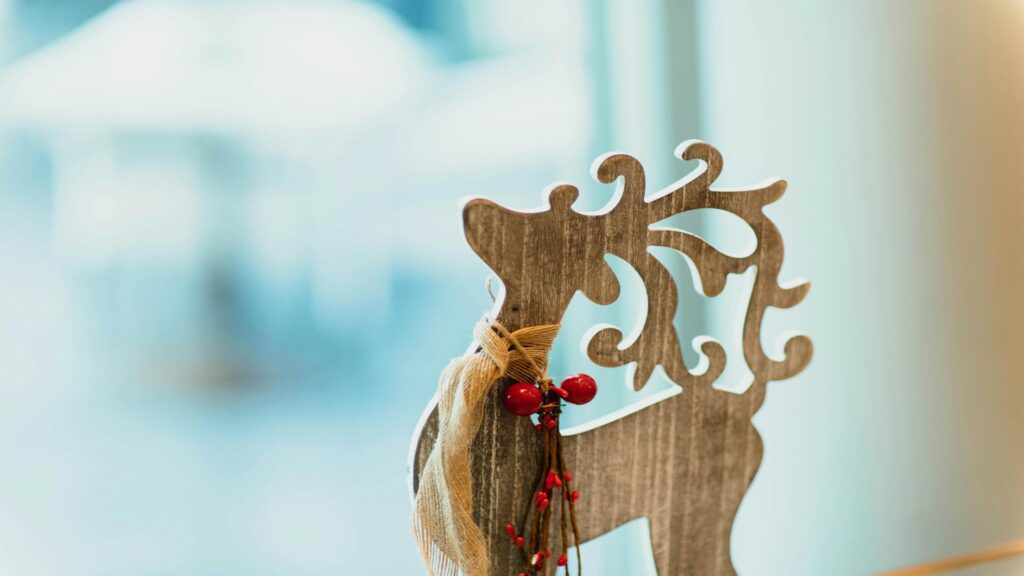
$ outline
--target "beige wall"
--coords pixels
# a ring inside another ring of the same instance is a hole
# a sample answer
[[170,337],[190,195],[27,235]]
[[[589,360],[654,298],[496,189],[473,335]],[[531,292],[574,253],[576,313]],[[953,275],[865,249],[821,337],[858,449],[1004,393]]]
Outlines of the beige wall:
[[[958,552],[1024,536],[1024,300],[1024,1],[886,1],[856,2],[719,0],[702,2],[699,10],[704,138],[721,147],[727,163],[721,183],[735,186],[775,174],[790,180],[788,196],[769,210],[783,229],[788,249],[782,280],[803,276],[812,280],[811,295],[798,309],[769,317],[769,329],[799,328],[814,336],[817,356],[808,371],[793,381],[773,384],[757,423],[766,440],[765,462],[740,512],[734,534],[734,562],[743,574],[858,574]],[[1022,563],[990,567],[984,574],[1018,574]]]

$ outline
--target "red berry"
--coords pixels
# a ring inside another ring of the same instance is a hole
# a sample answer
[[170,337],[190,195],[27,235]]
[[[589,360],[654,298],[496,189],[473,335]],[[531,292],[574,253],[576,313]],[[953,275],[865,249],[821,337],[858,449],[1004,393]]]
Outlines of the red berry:
[[541,406],[543,399],[543,395],[537,387],[527,383],[521,382],[510,385],[506,390],[502,398],[502,402],[505,408],[513,414],[521,416],[528,416],[536,412]]
[[580,405],[588,403],[596,396],[597,390],[597,385],[595,380],[591,377],[585,374],[580,373],[569,377],[562,381],[561,388],[568,393],[566,400],[571,403]]
[[575,503],[579,499],[580,495],[579,491],[578,490],[571,492],[570,498],[571,502]]
[[511,524],[509,524],[505,526],[505,530],[509,537],[515,539],[516,537],[516,532],[514,526]]
[[515,539],[515,545],[520,548],[524,547],[525,542],[524,538],[520,536]]
[[539,510],[544,510],[550,503],[549,499],[543,499],[538,505]]
[[535,495],[535,500],[538,504],[545,499],[548,499],[548,494],[544,491],[538,491]]
[[563,475],[565,482],[571,482],[572,478],[571,474],[567,471],[566,470],[563,474]]
[[567,562],[567,555],[563,552],[559,557],[557,561],[557,565],[560,566],[566,566]]

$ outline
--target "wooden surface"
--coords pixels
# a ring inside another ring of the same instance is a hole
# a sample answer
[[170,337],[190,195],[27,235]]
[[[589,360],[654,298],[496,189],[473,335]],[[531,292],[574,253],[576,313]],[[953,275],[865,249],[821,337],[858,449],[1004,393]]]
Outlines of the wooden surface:
[[951,557],[941,560],[876,574],[875,576],[925,576],[937,574],[945,574],[962,569],[1020,556],[1024,556],[1024,539]]
[[[737,509],[762,459],[762,441],[750,420],[763,403],[766,382],[793,376],[807,366],[813,350],[809,339],[799,335],[786,342],[784,359],[770,359],[761,348],[761,323],[766,307],[790,308],[805,297],[809,284],[783,288],[777,280],[784,253],[780,233],[761,209],[784,194],[785,181],[776,181],[762,187],[731,191],[709,189],[723,168],[720,153],[707,143],[690,140],[676,150],[680,158],[703,161],[701,167],[663,192],[646,199],[644,171],[637,159],[621,154],[603,156],[595,164],[598,181],[618,184],[618,193],[606,209],[590,215],[571,210],[579,190],[567,184],[551,188],[545,210],[517,212],[483,199],[470,200],[464,207],[465,234],[471,246],[502,280],[506,294],[495,315],[508,328],[559,323],[573,295],[579,290],[596,303],[609,305],[619,297],[619,283],[603,257],[611,253],[630,263],[644,280],[649,303],[647,317],[640,337],[620,351],[621,331],[608,327],[597,332],[589,342],[588,354],[595,363],[608,367],[636,363],[634,386],[641,389],[659,364],[679,387],[646,407],[626,409],[618,418],[564,439],[567,464],[582,495],[577,507],[582,541],[588,541],[633,519],[648,518],[658,573],[662,576],[734,574],[729,551],[731,527]],[[506,382],[492,388],[483,423],[473,446],[474,505],[476,521],[490,538],[491,575],[519,574],[521,558],[501,528],[508,523],[520,525],[531,499],[532,484],[539,474],[541,448],[529,419],[512,416],[502,409],[497,399]],[[725,350],[710,339],[699,348],[708,361],[707,369],[697,374],[685,366],[673,320],[678,302],[677,288],[667,270],[647,251],[650,246],[672,247],[690,259],[698,272],[705,295],[720,294],[729,274],[758,269],[744,321],[743,356],[755,379],[742,395],[711,387],[726,365]],[[758,242],[752,253],[738,257],[726,255],[693,234],[656,226],[659,222],[678,213],[701,208],[721,209],[739,216],[752,228]],[[436,411],[430,406],[414,439],[411,465],[413,491],[436,436]]]

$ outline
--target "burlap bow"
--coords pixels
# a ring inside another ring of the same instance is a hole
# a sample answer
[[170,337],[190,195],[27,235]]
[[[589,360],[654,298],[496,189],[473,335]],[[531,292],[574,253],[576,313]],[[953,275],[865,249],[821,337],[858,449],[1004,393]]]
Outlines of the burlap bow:
[[548,353],[559,329],[559,325],[545,325],[523,328],[511,333],[498,323],[485,318],[475,326],[474,336],[479,348],[476,352],[453,360],[443,371],[438,387],[438,435],[421,475],[412,519],[413,533],[431,576],[457,576],[460,570],[466,576],[487,576],[489,565],[487,539],[472,517],[473,499],[469,449],[481,423],[483,412],[482,403],[491,385],[501,377],[530,382],[545,378]]

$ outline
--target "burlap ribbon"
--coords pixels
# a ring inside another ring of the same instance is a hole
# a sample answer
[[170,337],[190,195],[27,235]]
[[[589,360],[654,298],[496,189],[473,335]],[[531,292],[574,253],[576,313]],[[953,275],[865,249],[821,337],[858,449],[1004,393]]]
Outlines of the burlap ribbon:
[[480,348],[475,353],[455,359],[443,371],[438,388],[438,436],[421,474],[412,521],[414,536],[432,576],[455,576],[461,571],[464,576],[487,576],[489,565],[487,539],[472,517],[473,497],[469,450],[481,424],[484,398],[492,384],[503,376],[519,381],[534,382],[545,377],[548,353],[559,329],[559,325],[545,325],[523,328],[510,333],[498,323],[485,318],[475,326],[474,337]]

